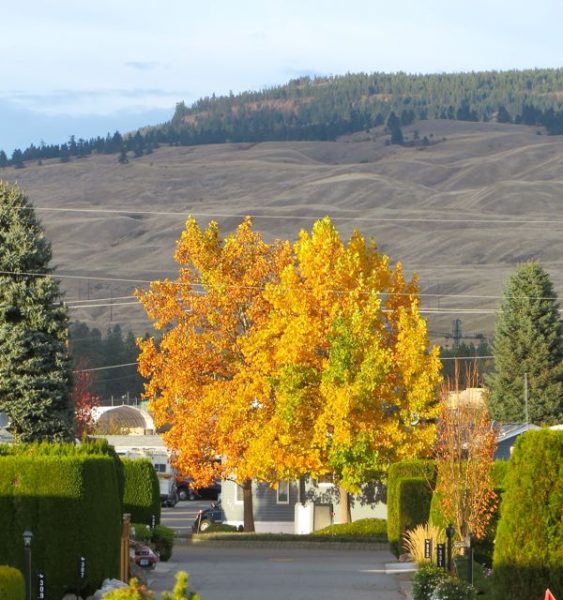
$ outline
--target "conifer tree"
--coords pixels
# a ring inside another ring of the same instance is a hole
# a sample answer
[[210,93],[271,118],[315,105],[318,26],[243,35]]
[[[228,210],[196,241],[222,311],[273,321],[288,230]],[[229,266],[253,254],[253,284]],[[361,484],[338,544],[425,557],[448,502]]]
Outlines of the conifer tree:
[[524,396],[524,374],[527,373],[528,389],[528,407],[529,421],[538,424],[554,424],[560,421],[563,408],[563,323],[559,314],[556,294],[548,274],[538,262],[530,262],[519,267],[507,282],[504,298],[498,320],[493,346],[495,358],[495,372],[486,377],[490,392],[490,409],[493,417],[504,422],[524,422],[526,415]]
[[66,345],[68,330],[68,322],[66,310],[62,303],[58,282],[53,279],[49,265],[51,249],[31,206],[19,188],[0,181],[0,410],[9,416],[11,433],[20,441],[72,439],[73,430],[73,414],[70,397],[71,371]]

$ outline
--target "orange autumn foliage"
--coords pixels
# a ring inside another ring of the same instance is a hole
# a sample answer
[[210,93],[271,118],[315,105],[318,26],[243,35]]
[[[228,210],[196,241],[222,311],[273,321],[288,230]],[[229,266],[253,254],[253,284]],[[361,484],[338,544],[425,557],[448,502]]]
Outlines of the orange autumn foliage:
[[[157,425],[171,425],[164,435],[166,444],[173,452],[173,462],[179,472],[193,477],[195,485],[204,485],[221,476],[235,476],[240,483],[254,474],[246,461],[247,442],[260,433],[260,421],[256,416],[256,395],[247,372],[248,368],[241,347],[242,341],[252,328],[259,328],[268,316],[270,307],[262,292],[265,284],[276,279],[289,258],[290,248],[284,243],[267,244],[257,232],[253,232],[251,219],[245,219],[234,233],[222,239],[217,224],[213,222],[203,231],[191,217],[177,244],[175,258],[180,266],[178,279],[152,282],[149,291],[137,293],[148,314],[162,334],[158,342],[154,339],[140,340],[139,371],[148,381],[145,392]],[[222,463],[215,460],[219,455],[225,459]]]
[[[459,378],[456,364],[456,375],[454,383],[443,385],[441,397],[441,410],[436,451],[436,459],[438,474],[436,492],[440,501],[440,506],[444,520],[454,526],[457,539],[468,543],[470,536],[480,539],[484,538],[498,502],[491,477],[491,472],[496,444],[496,430],[488,415],[487,405],[484,401],[474,402],[460,400],[458,385]],[[466,379],[473,382],[476,378],[470,370]]]

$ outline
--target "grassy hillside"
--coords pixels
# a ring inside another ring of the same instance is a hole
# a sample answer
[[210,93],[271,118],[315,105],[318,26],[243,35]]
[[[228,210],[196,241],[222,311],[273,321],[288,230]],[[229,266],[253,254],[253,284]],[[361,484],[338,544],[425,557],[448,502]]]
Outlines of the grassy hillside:
[[[428,315],[434,339],[441,340],[455,318],[461,318],[463,333],[493,333],[494,314],[474,312],[497,308],[504,280],[517,262],[538,257],[551,274],[559,295],[563,297],[563,138],[545,135],[545,130],[522,125],[426,119],[403,128],[408,139],[428,137],[433,143],[426,147],[389,146],[383,126],[330,141],[245,143],[164,148],[121,165],[115,155],[94,155],[64,164],[54,160],[20,169],[0,168],[0,178],[19,182],[36,206],[53,244],[54,256],[69,301],[128,296],[133,288],[152,278],[174,274],[173,254],[175,242],[189,212],[204,221],[215,217],[226,231],[232,229],[244,214],[254,214],[256,225],[270,237],[295,237],[299,228],[310,227],[314,219],[329,214],[346,236],[354,226],[376,237],[383,251],[420,275],[424,307],[445,312]],[[73,309],[72,316],[104,328],[111,323],[131,324],[140,332],[147,327],[139,306],[119,304],[129,300],[113,300],[114,305]],[[50,211],[45,208],[109,210],[122,212],[92,212]]]

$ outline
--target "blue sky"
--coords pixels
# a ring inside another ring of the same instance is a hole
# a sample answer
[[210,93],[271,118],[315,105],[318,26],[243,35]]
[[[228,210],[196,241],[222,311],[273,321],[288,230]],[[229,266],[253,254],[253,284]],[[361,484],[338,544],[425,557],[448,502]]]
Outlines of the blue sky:
[[348,0],[276,0],[210,0],[206,2],[185,0],[29,0],[20,3],[4,2],[1,11],[0,68],[0,147],[8,151],[32,143],[66,141],[71,134],[84,137],[166,121],[172,115],[175,103],[182,100],[189,104],[202,96],[262,88],[305,74],[334,74],[381,71],[435,72],[563,66],[563,46],[560,29],[563,18],[563,1],[541,0],[532,3],[519,0]]

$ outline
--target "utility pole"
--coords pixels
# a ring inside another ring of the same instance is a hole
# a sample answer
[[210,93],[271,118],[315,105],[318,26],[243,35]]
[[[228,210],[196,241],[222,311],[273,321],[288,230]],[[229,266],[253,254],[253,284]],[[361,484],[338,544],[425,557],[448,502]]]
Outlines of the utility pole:
[[528,372],[524,373],[524,394],[525,416],[525,422],[527,426],[529,422],[528,403],[528,380],[527,373]]

